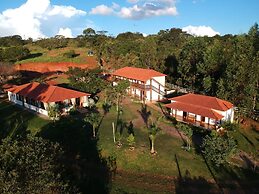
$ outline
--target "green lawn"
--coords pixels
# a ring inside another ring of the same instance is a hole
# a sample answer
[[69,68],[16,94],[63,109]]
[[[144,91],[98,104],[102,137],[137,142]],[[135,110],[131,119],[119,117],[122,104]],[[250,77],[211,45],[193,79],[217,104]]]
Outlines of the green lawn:
[[[63,62],[82,63],[87,63],[87,57],[88,59],[87,53],[88,49],[86,48],[69,47],[58,49],[49,50],[40,48],[41,47],[33,46],[29,46],[32,56],[35,55],[35,57],[29,58],[16,62],[20,64],[25,63],[44,62]],[[75,53],[79,55],[73,58],[68,58],[63,55],[66,52],[70,50],[75,50]]]
[[9,129],[10,130],[15,126],[19,124],[22,124],[26,129],[34,134],[35,134],[41,130],[45,125],[49,124],[50,121],[43,119],[39,117],[35,114],[27,111],[20,107],[14,105],[8,102],[2,101],[0,101],[0,121],[1,125],[0,126],[1,132],[5,131],[7,134]]
[[245,151],[249,153],[254,153],[258,152],[259,148],[259,142],[258,144],[259,136],[259,132],[255,130],[251,129],[253,128],[248,129],[240,128],[239,130],[231,132],[231,135],[236,139],[238,144],[238,148]]
[[[89,134],[91,137],[91,130],[88,125],[85,127],[81,119],[76,116],[63,119],[54,124],[48,120],[43,119],[34,114],[22,109],[7,102],[0,101],[0,135],[4,136],[11,132],[7,129],[10,129],[17,123],[23,123],[26,129],[33,133],[49,139],[52,141],[58,141],[69,154],[69,158],[73,165],[75,161],[79,161],[78,158],[83,161],[82,164],[89,163],[85,161],[91,161],[89,165],[100,165],[103,169],[105,165],[102,158],[115,157],[117,166],[117,175],[109,181],[105,180],[105,184],[110,184],[109,192],[114,193],[170,193],[175,190],[179,190],[175,182],[181,173],[182,177],[188,177],[191,185],[199,189],[205,189],[207,192],[210,188],[215,189],[215,185],[211,185],[207,180],[213,180],[212,175],[200,154],[196,154],[194,149],[190,152],[185,151],[181,147],[183,143],[181,139],[166,134],[161,131],[157,137],[155,143],[155,148],[158,154],[154,156],[150,155],[150,145],[148,137],[148,132],[145,125],[134,126],[134,131],[136,143],[133,151],[129,150],[126,139],[128,135],[127,129],[122,130],[122,147],[118,148],[113,142],[112,127],[112,122],[116,123],[117,115],[114,107],[104,116],[98,131],[98,142],[89,139]],[[245,131],[233,132],[233,136],[237,139],[239,148],[247,150],[252,149],[258,149],[258,133]],[[238,180],[246,180],[246,176],[253,179],[257,178],[249,175],[234,168],[228,169],[213,169],[212,171],[220,181],[224,182],[224,178]],[[123,106],[122,120],[128,122],[138,118],[140,113],[141,105],[136,103],[131,103]],[[154,122],[160,116],[154,109],[148,109]],[[100,172],[98,173],[94,172],[92,176],[100,177]],[[93,177],[93,181],[99,178]],[[102,184],[98,180],[96,184]],[[178,186],[181,188],[187,187],[185,186]],[[90,168],[87,165],[83,168]],[[79,184],[86,185],[83,182]],[[89,170],[85,171],[89,174]],[[219,177],[223,177],[222,181]],[[249,144],[247,139],[249,138]]]
[[[161,174],[174,176],[178,176],[178,171],[176,167],[175,154],[177,154],[182,173],[183,173],[187,170],[194,176],[203,176],[207,178],[211,178],[201,157],[195,154],[184,151],[181,147],[182,145],[182,140],[175,137],[170,136],[162,132],[157,136],[155,143],[155,148],[157,152],[157,156],[151,156],[149,150],[150,146],[148,136],[148,132],[145,126],[140,126],[134,128],[136,143],[134,151],[130,151],[126,139],[128,135],[127,129],[123,131],[123,144],[122,148],[118,148],[114,145],[113,141],[112,128],[112,121],[116,121],[116,112],[113,108],[110,113],[105,116],[100,127],[100,139],[98,144],[102,150],[103,155],[109,155],[114,154],[117,156],[118,164],[118,169],[124,169],[137,172],[140,170],[147,173]],[[128,121],[134,119],[136,113],[132,112],[128,112],[127,106],[123,108],[124,112],[122,118]],[[135,106],[139,106],[137,103]]]

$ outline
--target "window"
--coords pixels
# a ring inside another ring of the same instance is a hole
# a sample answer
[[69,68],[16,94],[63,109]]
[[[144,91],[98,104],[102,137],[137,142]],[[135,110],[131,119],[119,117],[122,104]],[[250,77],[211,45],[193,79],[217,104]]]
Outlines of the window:
[[22,98],[24,97],[18,94],[16,94],[16,99],[20,101],[23,101],[24,98]]

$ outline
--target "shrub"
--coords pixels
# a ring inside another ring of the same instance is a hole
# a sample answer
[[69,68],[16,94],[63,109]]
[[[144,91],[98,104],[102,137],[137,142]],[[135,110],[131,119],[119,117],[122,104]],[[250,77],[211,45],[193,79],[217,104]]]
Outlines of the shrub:
[[77,55],[74,50],[70,50],[70,51],[64,53],[63,56],[69,58],[73,58],[77,56]]

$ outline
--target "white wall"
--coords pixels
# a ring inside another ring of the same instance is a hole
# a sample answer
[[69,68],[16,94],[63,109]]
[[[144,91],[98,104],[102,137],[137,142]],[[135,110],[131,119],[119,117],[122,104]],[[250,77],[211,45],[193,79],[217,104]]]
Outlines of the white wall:
[[[151,80],[147,80],[145,84],[147,86],[151,85],[152,82],[152,86],[158,89],[159,89],[159,87],[160,87],[160,90],[160,91],[165,92],[165,76],[160,76],[158,77],[153,77],[152,79],[156,80],[157,82]],[[163,95],[162,95],[157,92],[153,90],[152,91],[152,96],[150,96],[150,91],[146,92],[147,96],[147,100],[151,101],[150,100],[154,101],[161,100],[163,97]],[[160,85],[159,84],[158,83],[162,84],[159,86]]]
[[214,111],[223,116],[222,120],[224,121],[228,121],[233,122],[234,120],[234,108],[232,108],[226,111],[221,111],[213,109]]
[[210,123],[208,124],[213,125],[217,124],[215,123],[217,122],[213,119],[210,119]]
[[148,91],[150,90],[146,91],[146,98],[149,102],[151,100],[150,97],[150,91]]
[[157,77],[153,77],[153,79],[154,79],[162,85],[165,86],[165,76],[159,76]]
[[196,115],[196,121],[201,121],[201,116],[200,115]]
[[24,106],[29,109],[42,114],[48,116],[48,112],[45,110],[32,105],[25,103],[24,102]]
[[17,97],[15,93],[12,93],[8,91],[8,97],[9,101],[14,102],[16,104],[23,106],[23,102],[18,100],[17,101]]
[[177,110],[177,116],[183,116],[183,111]]

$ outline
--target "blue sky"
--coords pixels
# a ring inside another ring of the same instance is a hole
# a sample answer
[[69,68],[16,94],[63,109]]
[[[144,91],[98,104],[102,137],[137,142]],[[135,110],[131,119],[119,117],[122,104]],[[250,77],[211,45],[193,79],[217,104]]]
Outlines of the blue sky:
[[101,0],[97,1],[89,0],[1,0],[0,9],[0,36],[4,36],[18,34],[25,38],[31,37],[34,38],[55,36],[57,34],[61,34],[70,37],[74,37],[82,33],[84,28],[91,27],[97,30],[106,30],[109,34],[116,35],[120,33],[128,31],[149,34],[157,33],[160,29],[181,28],[190,33],[197,36],[201,36],[205,35],[212,36],[216,34],[224,35],[225,34],[237,34],[246,33],[255,22],[259,22],[259,0],[110,0]]

